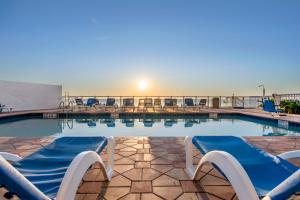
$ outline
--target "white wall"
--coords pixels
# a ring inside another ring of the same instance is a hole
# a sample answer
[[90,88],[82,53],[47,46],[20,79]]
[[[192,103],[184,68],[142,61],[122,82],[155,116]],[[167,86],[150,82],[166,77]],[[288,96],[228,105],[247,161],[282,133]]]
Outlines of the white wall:
[[62,98],[62,85],[50,85],[44,84],[28,83],[9,81],[0,81],[0,104],[4,104],[8,107],[12,107],[14,111],[26,110],[47,109],[58,108],[60,102]]

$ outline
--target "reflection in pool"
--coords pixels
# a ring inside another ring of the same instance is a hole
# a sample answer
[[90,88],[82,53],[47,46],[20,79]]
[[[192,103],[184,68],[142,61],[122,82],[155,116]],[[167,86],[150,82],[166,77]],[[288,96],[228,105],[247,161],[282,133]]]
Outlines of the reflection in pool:
[[272,136],[295,135],[300,135],[300,127],[291,126],[287,128],[280,127],[276,121],[271,121],[258,119],[251,117],[235,115],[222,115],[217,118],[210,118],[206,115],[190,116],[139,116],[123,117],[116,119],[110,117],[88,116],[78,116],[70,118],[52,119],[30,118],[26,118],[19,120],[9,121],[0,123],[0,136],[42,136],[57,135],[61,136],[68,135],[76,135],[80,136],[85,135],[101,135],[124,136],[176,136],[199,135],[227,135],[250,136]]

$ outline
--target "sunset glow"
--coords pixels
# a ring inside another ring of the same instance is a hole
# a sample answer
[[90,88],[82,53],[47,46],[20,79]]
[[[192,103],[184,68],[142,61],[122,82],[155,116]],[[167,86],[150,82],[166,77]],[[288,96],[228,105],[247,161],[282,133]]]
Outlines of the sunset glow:
[[138,88],[141,90],[146,90],[148,86],[148,83],[144,80],[140,80],[138,84]]

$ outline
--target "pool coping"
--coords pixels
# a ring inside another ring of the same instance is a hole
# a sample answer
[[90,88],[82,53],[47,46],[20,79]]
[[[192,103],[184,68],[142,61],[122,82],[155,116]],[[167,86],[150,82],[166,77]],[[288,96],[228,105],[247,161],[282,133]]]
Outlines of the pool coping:
[[88,111],[74,112],[67,112],[64,110],[55,109],[47,110],[41,110],[21,111],[17,112],[5,113],[0,114],[0,123],[2,120],[17,119],[21,119],[24,117],[43,117],[45,113],[48,114],[53,114],[58,115],[58,117],[76,116],[80,115],[93,116],[111,116],[117,118],[120,116],[169,116],[194,116],[215,114],[220,115],[238,115],[243,116],[252,117],[256,119],[260,119],[274,122],[278,122],[280,120],[289,122],[289,126],[293,126],[300,127],[300,115],[295,115],[287,114],[286,116],[282,116],[275,114],[265,112],[259,109],[217,109],[205,108],[196,112],[192,111],[168,112],[92,112]]

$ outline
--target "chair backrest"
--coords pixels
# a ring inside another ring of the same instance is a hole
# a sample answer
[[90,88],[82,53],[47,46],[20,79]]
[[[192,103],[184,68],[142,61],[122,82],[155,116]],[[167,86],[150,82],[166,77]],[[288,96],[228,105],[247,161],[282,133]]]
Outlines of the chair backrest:
[[[241,138],[234,136],[194,136],[192,140],[194,144],[203,155],[211,151],[224,151],[230,154],[239,162],[246,172],[252,182],[255,189],[260,197],[264,196],[271,191],[289,177],[295,172],[300,169],[287,161],[263,151],[252,145],[247,142]],[[297,191],[299,191],[300,181],[299,177],[300,175],[299,173],[295,182],[298,186]],[[285,192],[289,191],[292,187],[293,183],[290,183],[290,185],[286,185]],[[286,199],[287,196],[281,196],[281,198],[273,198],[276,199]],[[295,192],[295,186],[294,189]]]
[[276,112],[276,110],[274,102],[270,100],[265,100],[263,103],[263,110],[269,112]]
[[86,105],[91,107],[92,106],[100,104],[99,103],[98,99],[94,98],[90,98],[87,100],[87,104]]
[[139,99],[139,100],[138,106],[142,106],[141,107],[145,106],[145,99]]
[[154,106],[161,106],[161,99],[154,99]]
[[76,105],[80,106],[78,105],[84,105],[83,100],[79,98],[76,98],[75,101]]
[[205,106],[207,103],[207,99],[201,99],[200,98],[199,105]]
[[177,99],[172,99],[172,106],[177,106]]
[[192,98],[185,98],[184,100],[184,104],[187,106],[194,106],[194,102]]
[[147,107],[152,106],[153,106],[153,102],[152,98],[146,98],[145,101],[145,106],[149,106]]
[[106,102],[106,106],[114,106],[115,102],[115,98],[107,98]]
[[134,106],[134,98],[127,98],[123,99],[123,105],[126,106]]
[[17,195],[20,199],[41,200],[51,200],[39,190],[30,182],[18,171],[8,162],[1,156],[0,157],[0,182],[8,191]]
[[164,99],[164,105],[167,106],[173,106],[173,99],[167,98],[168,99]]

